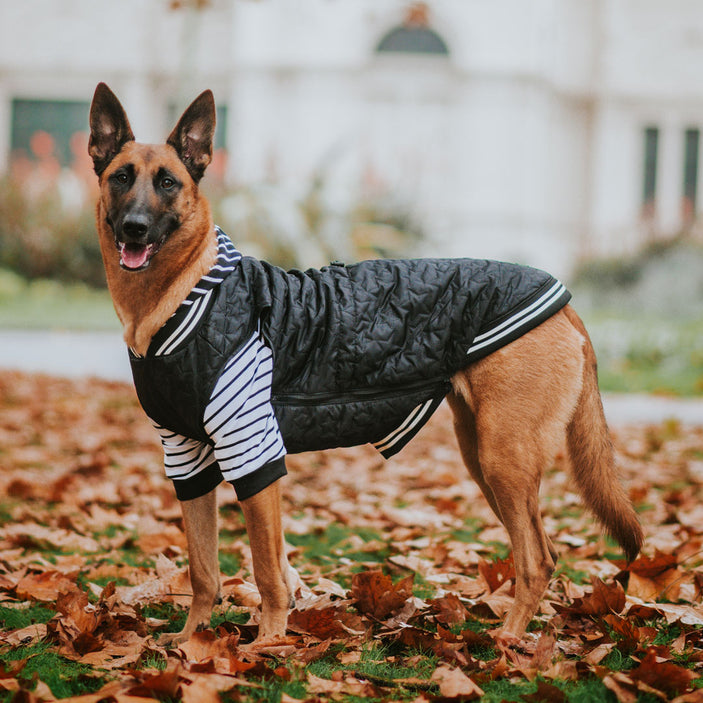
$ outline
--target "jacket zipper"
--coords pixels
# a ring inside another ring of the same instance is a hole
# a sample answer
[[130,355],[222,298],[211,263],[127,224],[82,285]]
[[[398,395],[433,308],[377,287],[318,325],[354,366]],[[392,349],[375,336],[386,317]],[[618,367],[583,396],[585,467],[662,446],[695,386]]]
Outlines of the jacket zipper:
[[306,394],[298,393],[290,393],[272,394],[272,403],[284,405],[317,405],[331,402],[340,403],[374,397],[386,397],[390,398],[406,396],[426,388],[428,390],[437,388],[443,383],[445,379],[435,379],[431,381],[421,381],[399,387],[380,387],[354,389],[337,393],[333,392],[319,392]]

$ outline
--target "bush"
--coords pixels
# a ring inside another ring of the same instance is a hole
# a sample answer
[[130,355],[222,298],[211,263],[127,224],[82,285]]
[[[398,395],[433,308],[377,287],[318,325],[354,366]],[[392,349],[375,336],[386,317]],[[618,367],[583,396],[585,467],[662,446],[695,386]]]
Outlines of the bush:
[[57,187],[51,187],[30,195],[27,190],[11,179],[0,180],[0,267],[13,271],[28,279],[49,278],[64,281],[79,281],[95,287],[105,287],[105,279],[100,251],[95,229],[93,209],[89,207],[66,209],[63,204]]

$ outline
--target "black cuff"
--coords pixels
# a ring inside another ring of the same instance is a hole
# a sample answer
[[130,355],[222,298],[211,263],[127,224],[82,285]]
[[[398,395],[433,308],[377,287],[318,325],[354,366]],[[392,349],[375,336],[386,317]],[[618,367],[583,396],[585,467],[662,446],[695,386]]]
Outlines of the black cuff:
[[287,475],[284,457],[280,457],[241,478],[230,481],[234,488],[238,499],[241,501],[251,497],[265,488],[283,476]]
[[223,478],[218,466],[217,462],[213,462],[207,467],[195,475],[189,478],[181,480],[175,479],[173,481],[177,497],[181,501],[195,499],[207,494],[222,482]]

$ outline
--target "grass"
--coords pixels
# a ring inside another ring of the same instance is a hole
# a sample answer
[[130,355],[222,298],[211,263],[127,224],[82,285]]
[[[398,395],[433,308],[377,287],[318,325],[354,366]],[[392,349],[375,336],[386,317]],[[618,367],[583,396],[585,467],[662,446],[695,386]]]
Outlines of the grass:
[[599,380],[602,389],[611,392],[638,392],[690,396],[703,393],[703,322],[700,317],[676,318],[662,314],[622,312],[614,310],[585,313],[584,319],[598,356],[599,364]]
[[[33,688],[33,681],[37,678],[48,685],[55,697],[62,698],[89,693],[98,690],[105,682],[105,678],[91,667],[67,659],[50,650],[53,645],[47,641],[27,647],[16,647],[0,653],[0,666],[8,666],[15,662],[26,660],[26,663],[16,678],[29,688]],[[12,701],[14,694],[10,691],[1,691],[0,696],[0,703]]]
[[0,270],[0,328],[31,329],[58,329],[106,331],[120,330],[120,326],[107,290],[97,290],[82,284],[65,284],[49,280],[36,280],[28,282],[17,275],[6,270]]
[[55,610],[41,605],[31,605],[31,606],[20,608],[12,608],[4,606],[0,606],[0,627],[8,630],[21,629],[36,624],[45,623],[55,615]]

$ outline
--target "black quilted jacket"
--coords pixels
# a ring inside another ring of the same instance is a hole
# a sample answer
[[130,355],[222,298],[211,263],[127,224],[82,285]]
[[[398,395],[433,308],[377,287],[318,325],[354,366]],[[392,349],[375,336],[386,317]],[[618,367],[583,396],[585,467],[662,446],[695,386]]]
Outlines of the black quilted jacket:
[[148,415],[159,424],[183,435],[210,442],[202,424],[204,410],[224,364],[258,328],[274,353],[272,401],[287,451],[294,452],[373,442],[386,457],[396,452],[417,432],[451,388],[450,379],[455,372],[511,341],[548,318],[567,303],[571,295],[556,279],[541,271],[527,267],[482,260],[377,260],[348,266],[334,265],[318,270],[288,272],[246,256],[217,288],[208,314],[183,347],[168,356],[145,357],[132,365],[140,401]]

